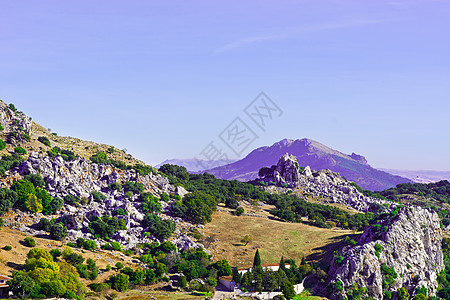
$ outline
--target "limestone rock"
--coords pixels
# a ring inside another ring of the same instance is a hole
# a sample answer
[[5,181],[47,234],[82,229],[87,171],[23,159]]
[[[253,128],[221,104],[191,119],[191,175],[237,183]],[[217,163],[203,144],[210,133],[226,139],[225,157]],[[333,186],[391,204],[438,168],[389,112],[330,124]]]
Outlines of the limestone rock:
[[438,286],[437,279],[438,273],[444,268],[443,255],[441,249],[442,233],[439,222],[439,216],[433,211],[419,207],[410,207],[401,208],[398,215],[380,223],[381,228],[389,228],[386,232],[376,230],[372,227],[368,227],[361,236],[358,244],[342,253],[344,259],[340,264],[336,263],[336,258],[329,272],[330,283],[340,281],[344,288],[344,292],[340,293],[335,290],[331,295],[332,299],[346,299],[345,289],[356,282],[359,287],[367,287],[370,296],[376,299],[383,299],[383,277],[382,264],[392,268],[398,275],[390,289],[393,293],[402,287],[406,288],[412,297],[415,293],[416,289],[422,286],[426,287],[429,295],[435,295]]

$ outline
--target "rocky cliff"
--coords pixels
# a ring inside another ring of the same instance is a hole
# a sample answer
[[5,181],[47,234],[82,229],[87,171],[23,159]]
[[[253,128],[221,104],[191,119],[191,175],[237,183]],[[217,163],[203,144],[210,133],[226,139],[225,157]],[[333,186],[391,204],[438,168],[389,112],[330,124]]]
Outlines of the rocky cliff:
[[430,295],[435,295],[438,286],[437,281],[438,273],[444,268],[443,255],[441,249],[442,234],[437,213],[431,210],[411,206],[395,210],[384,220],[367,228],[361,236],[356,246],[346,248],[335,258],[329,273],[329,283],[328,290],[332,299],[345,299],[349,290],[355,288],[355,282],[359,288],[365,287],[369,296],[375,299],[383,299],[383,295],[392,295],[395,300],[397,291],[403,286],[412,297],[421,286],[425,287]]
[[7,138],[8,143],[15,144],[23,140],[30,140],[29,136],[31,129],[32,125],[32,121],[30,117],[26,116],[23,112],[17,111],[13,105],[8,106],[0,100],[0,124],[3,128],[3,133]]
[[[263,181],[267,184],[275,184],[275,186],[288,188],[299,189],[305,194],[306,193],[323,198],[326,203],[339,203],[362,212],[377,210],[380,205],[392,206],[391,202],[386,201],[376,198],[366,196],[359,192],[355,186],[349,181],[338,174],[329,170],[312,171],[310,167],[306,166],[301,172],[299,164],[295,156],[285,153],[279,160],[277,164],[269,168],[263,168],[260,173],[262,177],[255,180],[255,184]],[[269,186],[266,189],[270,191],[278,188]]]

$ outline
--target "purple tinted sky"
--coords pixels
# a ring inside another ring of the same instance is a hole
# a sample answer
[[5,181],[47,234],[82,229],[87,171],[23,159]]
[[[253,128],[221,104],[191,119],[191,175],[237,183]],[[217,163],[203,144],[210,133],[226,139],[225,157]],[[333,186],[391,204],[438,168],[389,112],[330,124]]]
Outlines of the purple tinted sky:
[[0,98],[7,103],[13,103],[37,122],[61,135],[72,136],[127,148],[130,153],[150,164],[156,164],[167,158],[184,158],[197,156],[211,140],[233,156],[217,136],[237,115],[245,119],[243,109],[261,91],[265,91],[285,113],[269,123],[266,132],[254,128],[259,137],[247,150],[271,144],[286,137],[292,139],[307,137],[346,153],[355,152],[364,155],[373,166],[390,168],[450,170],[450,2],[426,0],[354,1],[23,1],[0,0]]

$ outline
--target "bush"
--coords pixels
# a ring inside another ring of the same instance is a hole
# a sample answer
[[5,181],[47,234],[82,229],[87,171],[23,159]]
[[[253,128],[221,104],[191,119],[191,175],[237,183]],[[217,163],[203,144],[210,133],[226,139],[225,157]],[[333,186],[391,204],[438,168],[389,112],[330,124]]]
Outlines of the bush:
[[91,290],[95,292],[101,292],[106,290],[111,287],[107,284],[105,283],[92,283],[88,285]]
[[6,148],[6,143],[2,140],[0,138],[0,150],[2,150]]
[[112,213],[115,215],[123,215],[125,216],[129,214],[122,208],[119,208],[117,209]]
[[95,163],[99,164],[103,164],[108,162],[108,157],[106,153],[102,152],[98,152],[98,153],[90,157],[90,160]]
[[122,186],[121,184],[117,182],[114,182],[108,185],[108,189],[113,190],[118,190],[118,191],[122,190]]
[[52,249],[50,252],[50,253],[55,261],[57,259],[62,255],[62,253],[59,249],[55,248],[56,249]]
[[24,180],[27,180],[33,184],[35,188],[39,187],[42,188],[45,186],[45,182],[43,178],[40,174],[29,174],[24,177]]
[[63,223],[58,223],[53,225],[52,225],[50,229],[50,237],[55,240],[63,240],[68,235],[67,228]]
[[129,276],[125,274],[120,273],[115,276],[111,276],[109,280],[110,280],[112,288],[120,292],[123,291],[127,290],[129,286]]
[[97,191],[93,191],[92,190],[91,195],[94,201],[101,202],[105,200],[106,198],[106,196],[102,193]]
[[36,243],[34,239],[31,237],[26,237],[24,240],[24,245],[28,247],[35,247]]
[[100,217],[94,216],[89,224],[89,228],[92,234],[97,235],[101,238],[108,239],[114,235],[118,230],[122,230],[126,229],[126,221],[117,217],[110,217],[107,215]]
[[80,198],[79,196],[74,196],[69,194],[65,196],[64,197],[64,203],[70,205],[75,206],[79,206]]
[[123,263],[119,262],[118,261],[115,265],[116,268],[118,269],[122,269],[124,267]]
[[245,211],[243,207],[238,207],[236,210],[236,215],[238,216],[242,215]]
[[6,251],[9,251],[13,248],[11,246],[7,245],[2,248],[2,249]]
[[166,193],[162,193],[160,197],[160,200],[166,202],[170,201],[170,198],[168,194]]
[[39,141],[43,144],[49,147],[51,147],[51,145],[50,141],[47,137],[43,136],[39,136],[41,137],[38,137],[38,141]]
[[136,182],[126,181],[123,187],[126,192],[130,192],[129,191],[135,194],[139,194],[143,192],[144,188],[144,186],[142,183],[138,182]]
[[26,154],[27,152],[25,149],[19,146],[17,146],[16,148],[15,146],[14,152],[20,154]]
[[1,216],[5,213],[9,212],[10,210],[18,200],[18,195],[15,191],[7,189],[8,188],[0,188],[0,216]]

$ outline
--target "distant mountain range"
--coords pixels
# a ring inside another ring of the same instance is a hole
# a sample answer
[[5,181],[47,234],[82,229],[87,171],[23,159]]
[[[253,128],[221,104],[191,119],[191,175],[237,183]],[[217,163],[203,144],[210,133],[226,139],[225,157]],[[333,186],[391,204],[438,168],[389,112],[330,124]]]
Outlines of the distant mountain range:
[[244,158],[233,163],[218,167],[206,170],[205,172],[212,174],[219,178],[233,180],[248,181],[258,177],[258,172],[261,167],[270,166],[276,164],[279,158],[286,153],[294,155],[298,160],[301,166],[308,166],[316,170],[329,169],[350,180],[355,182],[364,189],[373,190],[383,190],[394,186],[400,183],[404,183],[411,182],[411,180],[403,177],[393,175],[388,173],[371,167],[363,156],[352,153],[351,156],[330,148],[316,141],[307,138],[295,140],[284,139],[270,146],[261,147],[254,150]]
[[428,183],[437,182],[442,180],[446,180],[450,181],[450,171],[444,171],[422,170],[405,170],[389,169],[379,168],[377,169],[394,175],[402,176],[409,179],[417,183]]
[[168,159],[159,164],[154,167],[158,168],[165,164],[170,164],[175,165],[182,166],[186,168],[188,172],[193,173],[199,172],[205,170],[205,169],[209,169],[221,166],[235,162],[237,160],[208,160],[186,159]]

